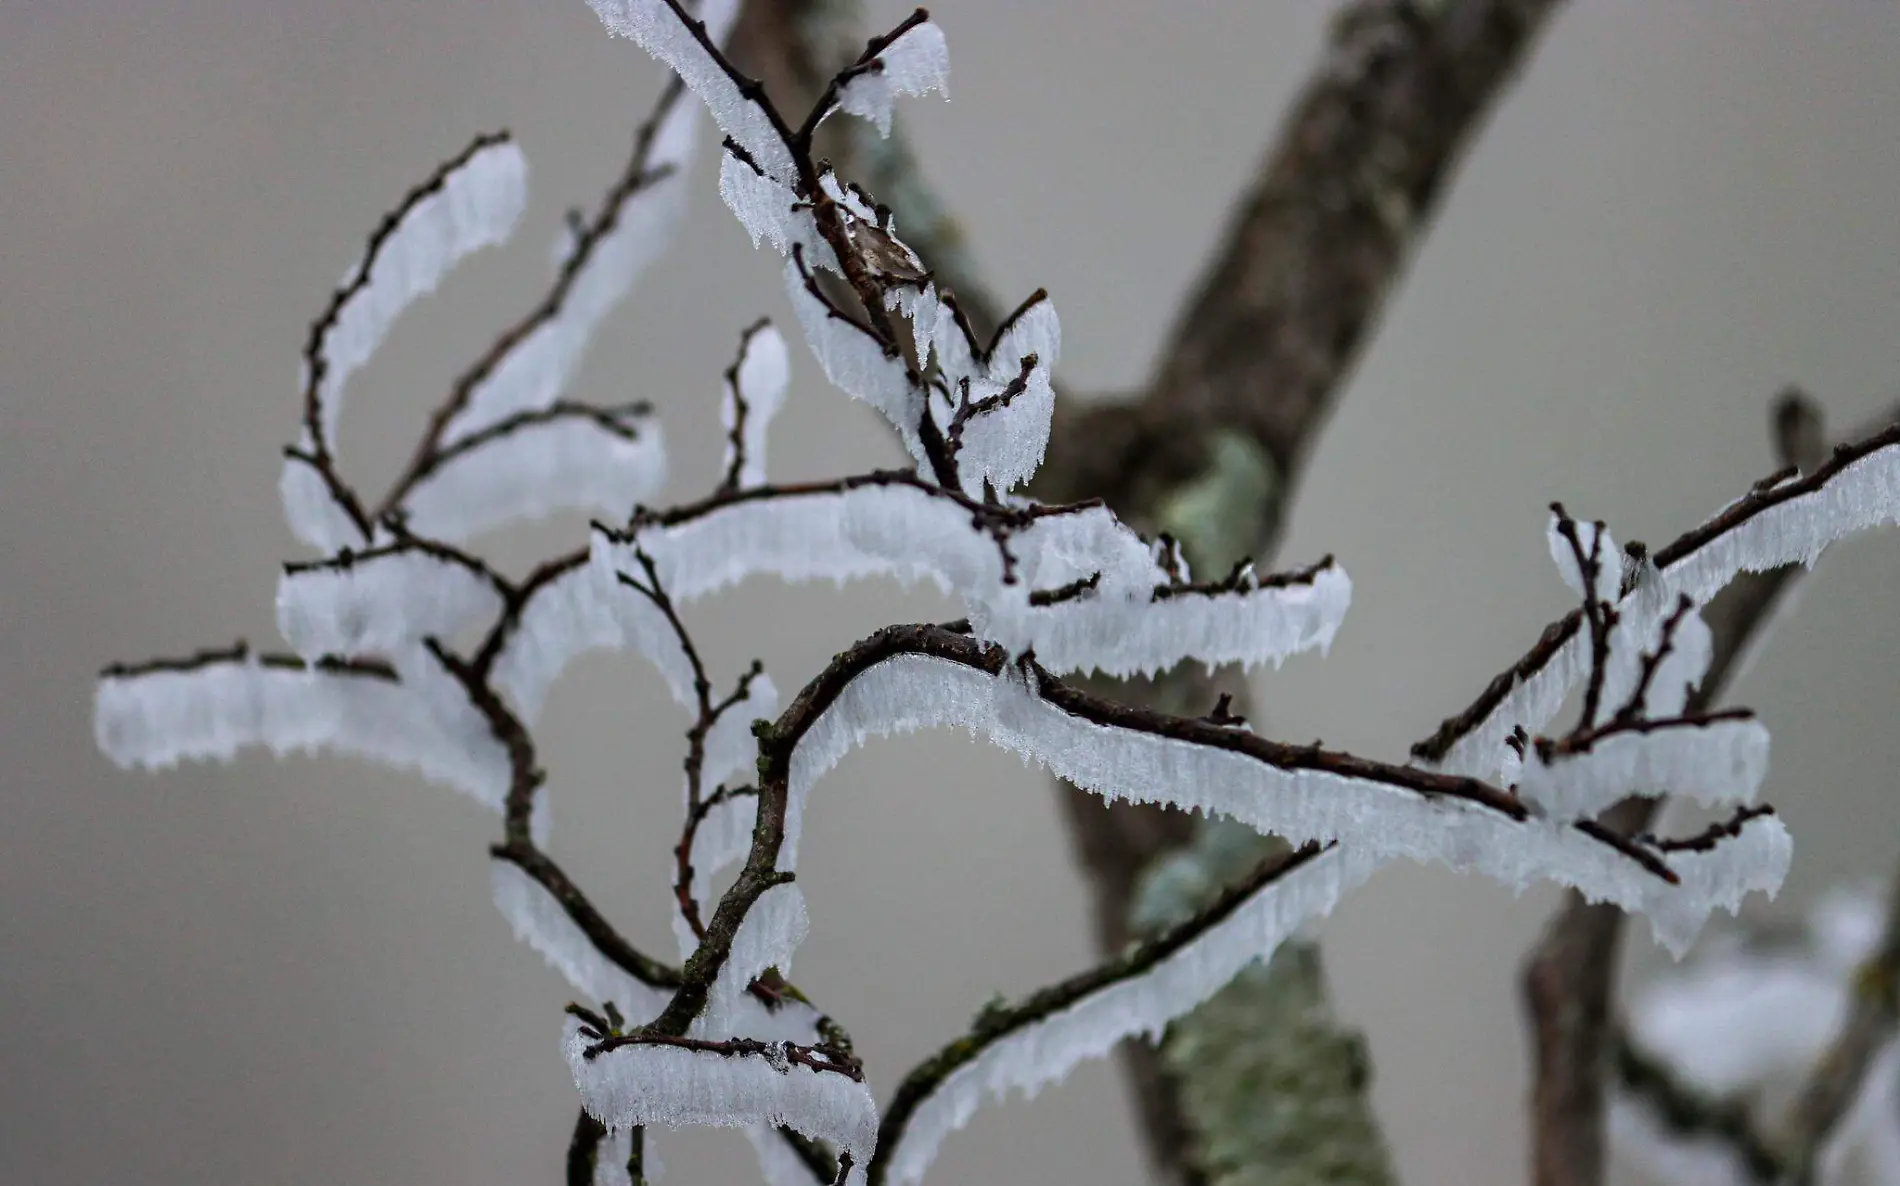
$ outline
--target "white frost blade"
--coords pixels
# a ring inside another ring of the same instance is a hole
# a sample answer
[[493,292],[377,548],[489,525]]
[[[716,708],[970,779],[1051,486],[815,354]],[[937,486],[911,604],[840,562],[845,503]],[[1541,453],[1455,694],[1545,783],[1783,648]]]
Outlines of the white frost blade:
[[695,706],[692,669],[670,625],[644,596],[618,581],[611,556],[603,563],[598,557],[559,573],[532,594],[497,656],[493,671],[494,686],[518,709],[526,723],[533,724],[549,688],[571,660],[590,650],[634,647],[655,663],[678,704]]
[[919,426],[924,407],[923,390],[913,382],[903,355],[890,352],[862,326],[840,314],[815,290],[810,276],[796,256],[787,262],[785,273],[788,293],[810,346],[830,382],[850,396],[876,408],[894,425],[912,458],[924,461]]
[[[748,98],[665,0],[589,0],[591,6],[609,31],[635,40],[648,52],[673,69],[704,102],[722,131],[749,154],[769,176],[789,183],[798,176],[789,151],[763,106]],[[706,25],[707,40],[720,43],[736,6],[732,0],[711,0],[698,13]]]
[[756,249],[762,239],[769,241],[781,255],[787,255],[796,244],[813,267],[834,272],[840,271],[835,253],[820,235],[809,204],[801,200],[790,188],[761,173],[757,168],[727,151],[722,160],[720,188],[722,199],[749,235]]
[[863,739],[949,725],[982,732],[997,745],[1039,762],[1068,781],[1111,800],[1170,803],[1180,808],[1224,815],[1296,843],[1339,841],[1370,857],[1443,863],[1455,870],[1482,873],[1516,889],[1548,879],[1647,916],[1660,943],[1680,954],[1715,908],[1734,910],[1747,892],[1777,890],[1792,856],[1788,833],[1775,817],[1757,817],[1711,851],[1670,854],[1681,884],[1672,886],[1613,849],[1568,826],[1535,819],[1521,820],[1456,799],[1435,800],[1382,782],[1308,769],[1284,769],[1232,750],[1099,725],[1065,713],[1037,697],[1013,674],[997,677],[945,660],[905,654],[877,665],[853,681],[802,737],[793,756],[786,830],[778,867],[794,869],[806,802],[815,782]]
[[209,662],[182,670],[158,670],[102,678],[96,694],[95,733],[100,748],[122,766],[169,767],[182,760],[231,759],[240,748],[261,744],[277,755],[328,749],[420,771],[426,778],[458,788],[499,811],[510,778],[506,753],[449,675],[425,655],[402,665],[403,682],[353,671],[304,669],[250,656]]
[[352,266],[344,287],[360,284],[339,308],[318,345],[324,368],[318,390],[319,422],[325,441],[335,441],[342,391],[350,376],[374,353],[401,312],[416,299],[434,290],[449,270],[470,252],[502,242],[510,235],[526,200],[526,163],[519,149],[513,142],[503,141],[482,146],[443,178],[438,188],[410,204],[395,227],[379,242],[367,260]]
[[1849,464],[1818,489],[1772,504],[1738,525],[1662,568],[1668,589],[1686,593],[1700,605],[1741,571],[1765,571],[1791,564],[1813,565],[1826,545],[1857,532],[1900,522],[1900,444],[1886,444]]
[[1250,964],[1268,957],[1304,923],[1329,914],[1343,895],[1366,881],[1378,863],[1337,849],[1320,855],[1256,892],[1226,918],[1137,978],[1105,985],[1055,1013],[1001,1039],[947,1077],[916,1110],[888,1155],[889,1179],[902,1185],[921,1181],[945,1135],[965,1125],[985,1096],[999,1101],[1015,1090],[1031,1096],[1084,1061],[1104,1057],[1125,1037],[1158,1035],[1170,1022],[1204,1003]]
[[539,518],[559,510],[589,511],[620,519],[663,487],[667,469],[659,424],[644,412],[607,413],[588,410],[536,419],[454,454],[414,486],[403,502],[412,531],[451,543],[517,520]]
[[597,1008],[612,1001],[631,1025],[643,1025],[661,1012],[673,996],[672,990],[646,984],[604,956],[548,891],[513,862],[499,857],[491,859],[491,888],[495,904],[512,929],[515,938],[533,949],[565,977],[576,992]]
[[345,560],[289,568],[280,578],[276,600],[278,629],[288,644],[307,659],[330,654],[352,655],[389,652],[429,637],[450,638],[476,622],[491,620],[501,614],[502,597],[491,580],[465,566],[418,547],[400,547]]
[[[750,488],[765,485],[768,428],[783,404],[789,377],[789,363],[785,341],[774,326],[767,322],[746,334],[739,359],[725,381],[721,409],[722,426],[728,433],[723,467],[730,473],[736,461],[743,461],[736,474],[738,488]],[[743,424],[739,422],[743,402]]]
[[1624,797],[1634,794],[1672,794],[1706,806],[1752,803],[1767,768],[1769,741],[1766,729],[1756,720],[1721,719],[1709,722],[1673,724],[1615,733],[1595,740],[1585,752],[1553,753],[1548,761],[1533,747],[1524,760],[1518,790],[1525,799],[1540,805],[1555,819],[1593,818]]
[[890,133],[895,98],[899,95],[920,96],[935,90],[948,97],[948,48],[941,28],[926,20],[904,31],[847,81],[837,92],[838,109],[872,122],[884,137]]
[[744,1127],[760,1125],[789,1127],[814,1139],[832,1141],[853,1154],[856,1165],[850,1181],[859,1184],[876,1142],[877,1110],[867,1087],[849,1076],[759,1054],[733,1054],[661,1044],[629,1044],[587,1060],[583,1054],[591,1043],[570,1018],[566,1046],[568,1059],[587,1111],[608,1125]]
[[302,456],[287,456],[280,476],[279,491],[287,524],[295,538],[329,556],[347,548],[361,548],[368,542],[359,528],[341,504],[314,465]]
[[760,896],[743,918],[710,992],[705,1012],[695,1022],[691,1031],[694,1036],[715,1039],[739,1031],[739,1020],[747,1011],[743,1004],[750,999],[748,988],[757,977],[774,966],[786,975],[790,972],[792,955],[808,934],[809,921],[803,898],[796,884],[774,885]]

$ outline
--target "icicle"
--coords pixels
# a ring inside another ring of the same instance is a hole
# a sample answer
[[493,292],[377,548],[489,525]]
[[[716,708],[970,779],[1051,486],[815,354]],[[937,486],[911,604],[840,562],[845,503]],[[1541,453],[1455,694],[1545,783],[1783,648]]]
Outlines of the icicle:
[[449,270],[470,252],[507,240],[526,201],[526,163],[517,146],[504,138],[481,143],[458,164],[408,200],[388,232],[379,234],[366,258],[351,267],[341,285],[350,294],[336,307],[316,346],[324,368],[316,391],[319,427],[326,442],[334,442],[343,389],[351,375],[374,353],[401,312],[418,298],[432,292]]
[[465,565],[421,546],[399,545],[369,553],[313,564],[288,566],[279,581],[276,600],[278,630],[288,644],[306,659],[332,654],[383,653],[416,643],[425,637],[451,638],[478,621],[494,620],[503,608],[502,596],[491,578]]
[[452,543],[520,519],[536,519],[560,510],[588,511],[619,519],[658,492],[666,478],[666,460],[660,426],[643,408],[613,411],[571,407],[504,420],[491,437],[464,437],[465,448],[453,452],[415,484],[402,503],[412,532]]
[[837,108],[874,123],[882,137],[890,134],[895,97],[899,95],[922,96],[934,90],[948,98],[948,48],[941,28],[926,20],[904,30],[868,63],[857,66],[837,92]]

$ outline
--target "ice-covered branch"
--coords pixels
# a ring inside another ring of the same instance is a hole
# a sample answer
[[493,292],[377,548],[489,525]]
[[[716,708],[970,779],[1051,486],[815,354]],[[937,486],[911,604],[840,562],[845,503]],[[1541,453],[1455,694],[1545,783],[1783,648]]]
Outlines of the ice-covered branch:
[[[350,376],[374,353],[399,315],[410,303],[431,291],[464,255],[505,240],[511,232],[525,202],[526,163],[506,132],[481,136],[409,193],[372,234],[362,259],[349,270],[324,312],[312,326],[305,347],[303,433],[293,465],[309,465],[325,476],[326,492],[354,526],[359,544],[370,540],[373,518],[335,474],[333,450],[343,391]],[[327,550],[341,545],[315,506],[304,497],[287,505],[292,528],[306,541]]]
[[941,29],[929,20],[928,12],[920,7],[891,30],[872,39],[859,59],[834,77],[794,136],[795,145],[808,153],[816,127],[836,109],[872,122],[885,137],[890,133],[895,100],[898,95],[920,96],[936,90],[948,97],[948,49]]
[[1310,844],[1288,856],[1272,858],[1231,887],[1203,912],[1103,965],[1036,992],[1017,1003],[990,1005],[979,1015],[972,1030],[914,1069],[901,1083],[881,1123],[877,1156],[869,1170],[871,1184],[920,1182],[943,1137],[966,1123],[985,1096],[1000,1100],[1013,1090],[1029,1095],[1062,1078],[1081,1061],[1105,1056],[1122,1038],[1139,1035],[1152,1040],[1176,1018],[1199,1006],[1249,964],[1266,958],[1304,922],[1324,914],[1372,871],[1371,863],[1339,849]]
[[766,463],[767,429],[782,405],[788,380],[788,362],[785,342],[769,321],[761,321],[748,328],[742,335],[738,356],[725,375],[720,417],[727,434],[722,491],[765,485],[767,476]]
[[[507,470],[545,468],[552,454],[564,451],[576,461],[608,460],[618,468],[653,469],[658,459],[627,457],[612,450],[612,436],[625,434],[627,419],[595,420],[604,428],[617,421],[608,440],[589,440],[571,431],[545,435],[556,427],[572,430],[585,421],[518,419],[556,407],[601,322],[631,290],[643,270],[663,247],[686,207],[685,172],[691,160],[697,109],[677,83],[667,89],[652,116],[639,128],[630,160],[590,218],[580,225],[549,290],[535,306],[497,337],[489,349],[456,380],[446,400],[435,412],[405,472],[394,484],[382,505],[427,516],[450,492],[431,493],[427,487],[455,477],[442,471],[494,454],[476,470],[500,471],[525,501],[512,506],[500,495],[485,496],[465,530],[480,530],[507,512],[536,514],[563,502],[540,504],[534,491],[522,489],[532,472],[509,477]],[[581,496],[619,495],[620,487],[641,480],[658,487],[657,473],[639,477],[576,479],[588,484]],[[531,442],[495,453],[494,438],[510,435],[509,425],[542,427]],[[538,499],[559,498],[559,491],[546,491]],[[474,451],[477,441],[488,441],[488,448]]]
[[385,662],[256,654],[241,643],[227,650],[202,652],[187,659],[107,668],[102,674],[95,702],[95,735],[100,748],[122,766],[169,767],[184,759],[230,760],[242,747],[265,746],[277,755],[326,749],[416,770],[429,779],[459,788],[493,809],[500,810],[509,784],[508,756],[459,683],[432,652],[411,648]]
[[495,618],[513,594],[512,586],[477,558],[431,541],[409,538],[357,553],[346,550],[327,560],[287,564],[279,583],[276,601],[279,632],[298,654],[313,658],[329,654],[383,653],[420,643],[426,637],[453,638],[477,622]]
[[462,540],[498,526],[524,519],[537,519],[557,510],[580,510],[619,518],[656,494],[666,479],[666,457],[660,428],[644,402],[611,409],[558,400],[545,407],[514,413],[432,454],[412,480],[401,506],[408,528],[416,534],[442,540]]
[[[1762,485],[1650,556],[1637,570],[1634,587],[1623,593],[1615,608],[1631,609],[1640,601],[1658,609],[1674,606],[1681,595],[1701,605],[1741,572],[1760,572],[1793,564],[1812,564],[1827,545],[1847,535],[1900,520],[1900,423],[1835,449],[1826,462],[1805,476],[1790,474]],[[1509,670],[1497,677],[1467,709],[1445,721],[1433,735],[1412,747],[1415,758],[1439,768],[1487,776],[1499,768],[1505,739],[1518,725],[1534,731],[1553,715],[1576,680],[1590,672],[1589,631],[1585,612],[1577,609],[1548,627],[1533,648]]]

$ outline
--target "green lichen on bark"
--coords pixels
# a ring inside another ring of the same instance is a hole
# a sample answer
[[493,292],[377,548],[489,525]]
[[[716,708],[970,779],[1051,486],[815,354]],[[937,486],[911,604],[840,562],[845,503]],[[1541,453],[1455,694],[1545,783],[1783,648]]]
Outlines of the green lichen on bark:
[[[1284,943],[1269,964],[1253,966],[1196,1011],[1174,1023],[1163,1039],[1160,1062],[1174,1080],[1191,1132],[1192,1160],[1206,1186],[1292,1186],[1297,1183],[1388,1184],[1396,1181],[1388,1151],[1370,1106],[1371,1063],[1362,1035],[1338,1019],[1330,1008],[1320,948],[1308,938]],[[1285,844],[1237,824],[1216,820],[1204,824],[1192,846],[1157,862],[1145,876],[1134,918],[1141,929],[1158,928],[1189,914],[1228,883]]]
[[[1252,967],[1205,1004],[1170,1027],[1160,1045],[1161,1068],[1173,1080],[1189,1143],[1192,1179],[1210,1186],[1275,1186],[1314,1182],[1386,1185],[1397,1180],[1369,1098],[1371,1070],[1363,1035],[1337,1019],[1330,1006],[1320,949],[1312,939],[1296,939],[1282,945],[1270,962]],[[1220,572],[1269,545],[1284,488],[1272,456],[1247,434],[1218,429],[1209,441],[1208,464],[1198,477],[1177,487],[1157,508],[1157,526],[1178,538],[1198,572]],[[1157,859],[1144,872],[1130,916],[1136,933],[1149,933],[1192,915],[1229,884],[1286,844],[1229,820],[1203,821],[1191,845]],[[1218,681],[1202,677],[1201,690]],[[1171,712],[1196,711],[1169,704]]]
[[1237,561],[1261,554],[1266,526],[1278,518],[1270,513],[1280,493],[1279,470],[1272,457],[1252,436],[1224,427],[1213,432],[1208,443],[1209,461],[1199,476],[1173,490],[1159,505],[1156,516],[1158,527],[1180,541],[1192,565],[1210,570],[1201,575],[1218,576]]

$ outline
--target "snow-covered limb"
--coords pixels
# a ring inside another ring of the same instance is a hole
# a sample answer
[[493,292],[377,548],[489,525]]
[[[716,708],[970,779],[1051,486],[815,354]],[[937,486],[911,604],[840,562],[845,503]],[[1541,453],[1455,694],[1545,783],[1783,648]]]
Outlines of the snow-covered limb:
[[434,454],[408,488],[399,508],[411,533],[445,541],[458,541],[513,521],[539,518],[559,510],[580,510],[619,518],[653,496],[666,481],[666,458],[661,429],[644,403],[611,409],[557,401],[549,406],[508,416]]
[[679,984],[679,972],[642,954],[621,937],[554,863],[533,847],[504,845],[492,851],[491,888],[497,908],[509,923],[516,938],[532,948],[565,977],[571,986],[597,1008],[611,1003],[637,1024],[658,1014]]
[[795,245],[784,270],[787,290],[807,341],[830,382],[851,397],[872,406],[890,421],[910,455],[921,463],[927,460],[919,430],[925,406],[925,390],[898,348],[833,303],[820,288],[804,260],[802,249]]
[[479,621],[491,621],[501,613],[509,592],[506,584],[482,563],[460,552],[422,540],[411,539],[359,553],[343,552],[332,559],[286,565],[278,586],[276,601],[278,631],[297,653],[309,659],[331,654],[385,653],[419,643],[425,637],[452,638]]
[[694,18],[678,0],[589,0],[590,6],[610,32],[633,39],[649,53],[669,66],[703,101],[721,130],[757,163],[767,175],[788,184],[800,175],[788,144],[790,134],[757,83],[738,74],[717,49],[737,12],[737,0],[706,0]]
[[1749,714],[1726,713],[1721,715],[1639,721],[1606,726],[1558,743],[1542,738],[1527,751],[1517,787],[1520,796],[1540,806],[1552,818],[1567,820],[1593,818],[1618,801],[1633,794],[1676,795],[1706,806],[1751,803],[1767,769],[1769,741],[1766,729]]
[[325,659],[309,662],[294,657],[252,653],[241,644],[223,651],[207,651],[183,660],[108,668],[102,675],[95,701],[95,739],[102,750],[121,766],[168,767],[184,759],[231,759],[241,747],[263,745],[277,755],[328,749],[418,771],[426,778],[457,788],[499,811],[511,780],[508,755],[461,685],[432,652],[411,648],[391,662]]
[[326,456],[335,438],[343,388],[352,374],[376,351],[399,314],[416,299],[434,290],[445,274],[469,253],[507,239],[526,201],[526,162],[506,133],[482,136],[412,191],[372,235],[365,254],[346,274],[329,307],[312,328],[305,354],[305,448]]
[[890,134],[895,98],[900,95],[921,96],[936,90],[948,98],[948,50],[944,35],[921,8],[890,32],[872,40],[864,55],[835,79],[809,122],[814,126],[835,108],[872,122],[883,137]]
[[965,492],[981,498],[986,482],[1002,494],[1031,478],[1042,462],[1052,421],[1054,397],[1051,376],[1060,359],[1060,325],[1053,306],[1044,290],[1034,293],[1000,323],[988,344],[980,344],[953,295],[926,288],[912,313],[920,341],[928,341],[939,367],[939,378],[949,402],[950,422],[945,427],[956,435],[959,480]]
[[631,158],[592,216],[582,226],[549,291],[456,381],[448,403],[439,411],[408,478],[393,492],[396,499],[427,463],[430,450],[455,445],[518,414],[545,409],[557,401],[579,367],[594,333],[665,247],[687,206],[686,173],[693,154],[698,109],[676,84],[666,89],[654,114],[640,128]]
[[287,525],[295,538],[327,555],[349,548],[361,548],[378,539],[379,532],[368,520],[352,491],[342,483],[327,456],[287,447],[279,482],[279,492]]
[[761,320],[743,333],[737,359],[725,374],[720,419],[728,437],[723,465],[725,490],[755,487],[765,485],[767,431],[783,402],[789,376],[787,351],[783,338],[769,321]]
[[1900,522],[1900,422],[1857,442],[1837,447],[1826,462],[1811,473],[1762,484],[1703,523],[1654,553],[1653,560],[1671,591],[1685,593],[1701,604],[1741,571],[1759,572],[1798,563],[1811,567],[1829,544],[1854,533]]
[[789,973],[793,954],[809,932],[809,921],[801,891],[795,884],[783,883],[765,890],[746,913],[712,983],[706,1009],[689,1030],[690,1036],[712,1039],[743,1032],[740,1028],[753,981],[775,967],[781,975]]
[[1223,815],[1297,843],[1339,841],[1370,857],[1410,859],[1488,875],[1518,890],[1536,880],[1553,880],[1648,916],[1659,941],[1680,952],[1716,907],[1733,910],[1747,891],[1777,889],[1790,857],[1787,832],[1772,815],[1752,815],[1701,848],[1661,856],[1664,850],[1533,817],[1512,794],[1489,784],[1312,747],[1285,745],[1230,726],[1128,708],[1081,693],[1039,670],[1020,671],[999,648],[935,627],[892,627],[871,637],[845,653],[790,706],[761,748],[766,758],[788,764],[783,843],[774,845],[774,868],[794,869],[806,800],[815,781],[865,738],[937,726],[967,727],[1107,800],[1171,803],[1179,808]]
[[1551,522],[1546,534],[1551,556],[1564,582],[1575,594],[1599,602],[1616,603],[1621,590],[1623,556],[1602,522],[1589,523],[1573,520],[1559,504],[1553,504]]
[[1309,845],[1291,855],[1266,862],[1199,915],[1099,967],[1042,990],[1015,1004],[985,1008],[970,1034],[951,1043],[904,1078],[884,1118],[869,1181],[909,1184],[921,1181],[944,1136],[965,1124],[985,1096],[999,1101],[1015,1090],[1030,1096],[1083,1061],[1106,1056],[1124,1037],[1158,1035],[1170,1022],[1199,1006],[1252,962],[1270,957],[1279,944],[1306,922],[1329,913],[1340,898],[1372,873],[1378,862],[1342,849]]
[[587,1110],[607,1125],[749,1127],[756,1125],[786,1126],[813,1139],[831,1142],[855,1162],[849,1182],[860,1185],[877,1140],[877,1107],[856,1066],[823,1048],[735,1039],[721,1042],[638,1033],[624,1037],[605,1037],[577,1018],[569,1018],[566,1042],[568,1059]]
[[923,578],[963,598],[975,631],[1019,653],[1033,650],[1044,665],[1055,671],[1153,672],[1194,656],[1208,662],[1252,665],[1329,643],[1350,601],[1351,581],[1330,559],[1296,572],[1260,577],[1244,567],[1220,582],[1186,583],[1159,561],[1154,549],[1099,506],[1048,507],[984,504],[906,473],[872,473],[833,482],[741,491],[637,520],[624,533],[596,527],[593,547],[597,564],[631,569],[635,545],[651,557],[667,590],[688,602],[754,575],[770,574],[790,581],[886,576],[907,584]]
[[722,162],[720,188],[722,199],[751,238],[755,249],[762,239],[771,243],[781,255],[788,255],[796,244],[812,267],[837,273],[842,270],[835,253],[820,233],[809,202],[799,196],[794,189],[764,174],[757,165],[734,144],[727,142]]
[[[1897,422],[1851,445],[1838,447],[1825,463],[1807,475],[1783,474],[1757,488],[1661,549],[1638,567],[1635,586],[1618,603],[1619,614],[1640,598],[1652,614],[1670,609],[1683,594],[1700,606],[1742,571],[1765,571],[1796,563],[1811,565],[1827,545],[1847,535],[1900,520],[1900,426]],[[1591,670],[1583,611],[1575,610],[1551,625],[1524,657],[1493,681],[1467,709],[1445,720],[1432,736],[1412,746],[1415,759],[1441,770],[1487,777],[1500,769],[1505,741],[1519,725],[1534,732],[1556,712],[1570,688]]]
[[619,582],[619,570],[581,553],[544,564],[534,577],[522,584],[511,615],[504,619],[488,644],[493,684],[529,725],[538,714],[550,685],[573,659],[590,650],[632,648],[646,656],[660,670],[676,702],[689,709],[695,705],[695,675],[690,656],[683,650],[674,627],[650,596],[639,595]]

